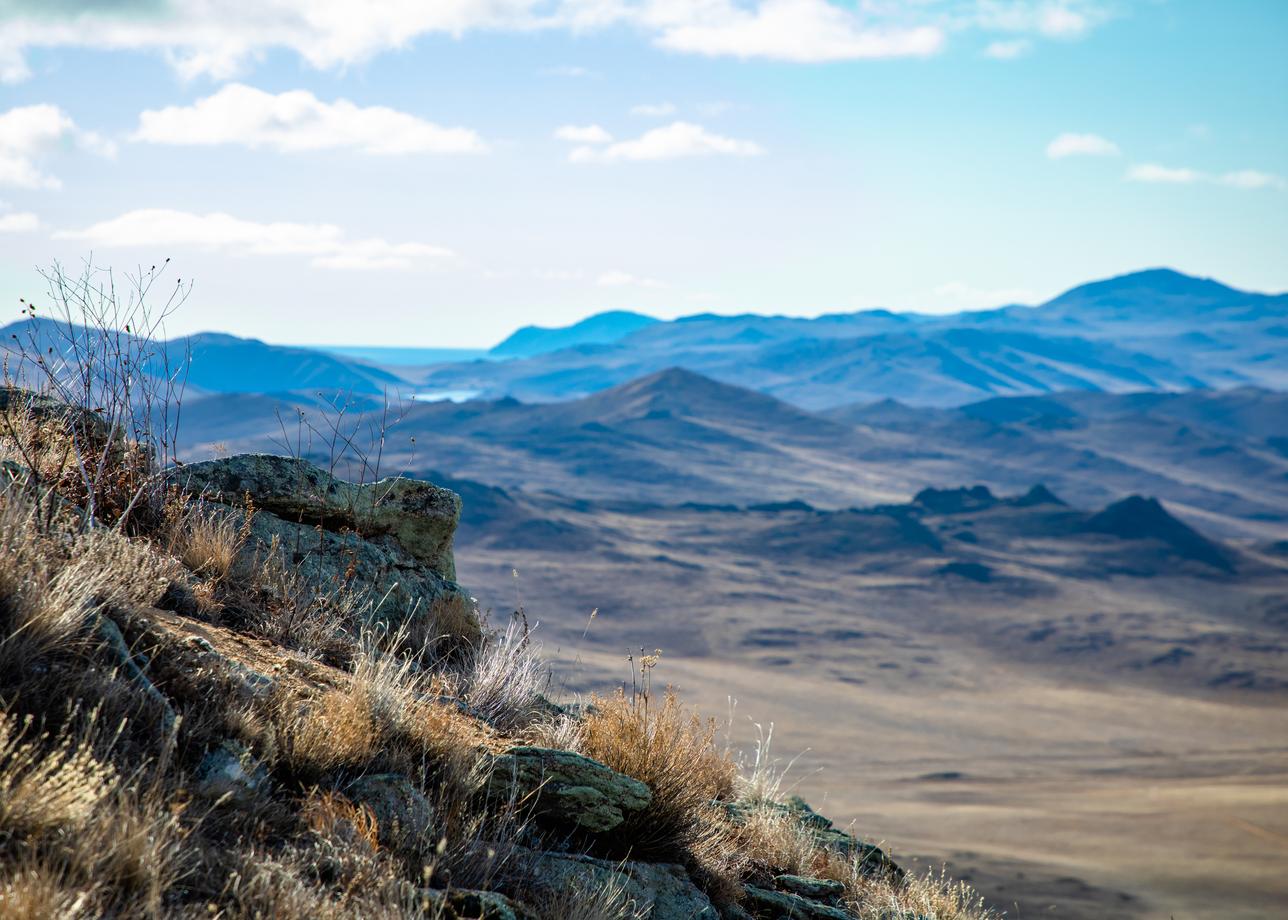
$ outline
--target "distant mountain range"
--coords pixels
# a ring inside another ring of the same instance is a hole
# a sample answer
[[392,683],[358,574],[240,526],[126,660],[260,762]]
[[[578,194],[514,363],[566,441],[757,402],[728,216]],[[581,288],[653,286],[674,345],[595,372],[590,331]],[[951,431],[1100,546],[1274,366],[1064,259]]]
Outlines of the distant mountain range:
[[1236,290],[1214,281],[1159,268],[1080,286],[1042,305],[940,316],[872,311],[807,318],[753,315],[723,316],[704,314],[661,323],[629,314],[602,314],[561,330],[522,330],[500,347],[516,358],[499,365],[478,362],[434,367],[411,378],[430,391],[469,390],[490,397],[509,395],[528,401],[559,400],[587,394],[675,365],[814,409],[892,397],[912,405],[953,406],[987,397],[1078,390],[1117,392],[1253,385],[1274,388],[1288,386],[1288,295],[1267,295]]
[[[817,411],[893,398],[912,406],[952,407],[991,397],[1082,391],[1115,393],[1239,387],[1288,388],[1288,296],[1243,292],[1213,281],[1159,268],[1080,286],[1042,305],[938,316],[872,311],[804,318],[755,315],[722,316],[703,314],[667,321],[623,311],[598,314],[566,328],[523,327],[484,355],[443,362],[462,353],[428,348],[376,349],[346,346],[323,350],[273,345],[218,333],[202,333],[167,349],[171,369],[191,347],[190,386],[202,393],[350,392],[372,396],[394,391],[406,398],[512,397],[528,402],[549,402],[586,396],[675,366]],[[0,331],[4,343],[29,327],[17,322]]]

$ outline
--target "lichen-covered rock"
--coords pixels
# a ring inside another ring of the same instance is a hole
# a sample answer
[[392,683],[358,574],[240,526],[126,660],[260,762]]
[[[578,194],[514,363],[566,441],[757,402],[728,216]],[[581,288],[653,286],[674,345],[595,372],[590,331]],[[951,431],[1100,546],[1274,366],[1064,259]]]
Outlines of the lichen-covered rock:
[[452,581],[455,576],[452,542],[460,518],[461,502],[455,493],[423,481],[396,477],[360,485],[340,480],[305,460],[266,454],[245,454],[187,465],[175,472],[174,479],[188,491],[237,505],[248,494],[258,508],[289,522],[300,522],[330,530],[348,529],[367,539],[391,535],[405,552],[442,577]]
[[738,802],[722,803],[731,821],[743,824],[754,809],[766,809],[790,816],[809,832],[817,843],[859,863],[863,871],[872,876],[887,876],[894,880],[903,880],[905,873],[883,850],[835,827],[832,821],[814,810],[803,798],[792,795],[783,802],[762,802],[758,803]]
[[[170,482],[204,501],[225,504],[241,525],[253,508],[245,553],[262,558],[269,552],[278,552],[292,572],[317,586],[338,591],[347,587],[365,593],[372,603],[369,617],[395,629],[412,616],[431,616],[435,603],[471,604],[456,582],[452,543],[461,511],[460,497],[450,491],[419,480],[392,478],[361,485],[342,481],[304,460],[261,454],[245,454],[187,465],[170,472]],[[463,640],[476,641],[481,631],[472,612],[465,618]]]
[[426,796],[406,778],[397,774],[372,774],[353,781],[346,789],[346,795],[356,804],[369,807],[377,822],[378,838],[382,844],[397,849],[414,848],[419,841],[430,847],[434,841],[421,840],[430,830],[434,821],[434,810]]
[[636,915],[653,920],[720,920],[719,914],[706,895],[696,886],[682,866],[662,863],[616,862],[580,855],[519,849],[513,856],[510,872],[523,889],[548,898],[564,896],[592,895],[610,885],[621,889]]
[[641,811],[651,803],[652,793],[646,784],[617,772],[597,761],[569,751],[526,746],[513,748],[494,758],[488,788],[490,796],[503,800],[513,797],[523,807],[532,808],[536,815],[551,824],[598,833],[610,831],[623,823],[629,813]]
[[838,881],[827,879],[810,878],[789,874],[775,876],[775,885],[780,890],[812,900],[830,902],[840,897],[844,892],[844,885]]
[[786,918],[793,920],[852,920],[851,914],[839,908],[822,904],[794,894],[778,891],[772,891],[748,885],[745,889],[744,905],[755,916],[775,920]]
[[212,749],[204,756],[197,769],[194,789],[198,794],[211,799],[222,799],[240,805],[250,802],[264,787],[268,780],[268,772],[264,767],[242,743],[232,740],[226,740]]

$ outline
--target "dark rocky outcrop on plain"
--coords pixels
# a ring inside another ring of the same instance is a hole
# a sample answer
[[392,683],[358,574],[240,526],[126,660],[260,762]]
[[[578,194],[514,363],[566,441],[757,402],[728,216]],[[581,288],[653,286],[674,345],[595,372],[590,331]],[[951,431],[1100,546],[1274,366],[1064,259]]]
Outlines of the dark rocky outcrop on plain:
[[1133,495],[1112,504],[1090,518],[1082,527],[1086,532],[1104,534],[1127,540],[1154,540],[1162,543],[1181,559],[1196,561],[1226,573],[1234,572],[1234,561],[1226,551],[1169,513],[1157,499]]

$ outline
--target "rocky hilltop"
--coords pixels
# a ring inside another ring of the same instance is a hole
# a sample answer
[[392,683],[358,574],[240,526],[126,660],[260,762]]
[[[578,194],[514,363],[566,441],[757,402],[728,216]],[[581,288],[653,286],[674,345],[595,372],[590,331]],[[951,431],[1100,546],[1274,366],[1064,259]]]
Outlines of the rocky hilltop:
[[[650,683],[656,656],[640,656],[632,689],[574,702],[548,698],[549,677],[521,614],[489,624],[457,581],[452,546],[462,504],[454,492],[402,477],[352,484],[299,459],[247,454],[160,470],[150,447],[80,411],[9,391],[0,433],[0,915],[20,917],[304,917],[554,918],[963,920],[991,915],[967,889],[937,878],[908,876],[882,850],[785,794],[766,750],[747,769],[718,741],[717,727]],[[87,465],[87,444],[107,462]]]

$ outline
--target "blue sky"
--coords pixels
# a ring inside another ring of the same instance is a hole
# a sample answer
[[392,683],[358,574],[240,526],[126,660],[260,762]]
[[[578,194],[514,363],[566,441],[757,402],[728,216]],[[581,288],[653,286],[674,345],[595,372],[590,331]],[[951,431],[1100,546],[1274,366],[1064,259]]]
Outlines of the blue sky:
[[1257,290],[1288,290],[1288,4],[1272,0],[865,0],[363,0],[0,0],[0,297],[8,320],[20,295],[40,300],[36,266],[88,257],[121,270],[171,257],[174,273],[196,283],[171,332],[218,329],[284,343],[487,346],[523,323],[562,324],[603,309],[635,309],[666,317],[707,311],[811,314],[876,307],[944,311],[1041,300],[1081,281],[1161,264]]

